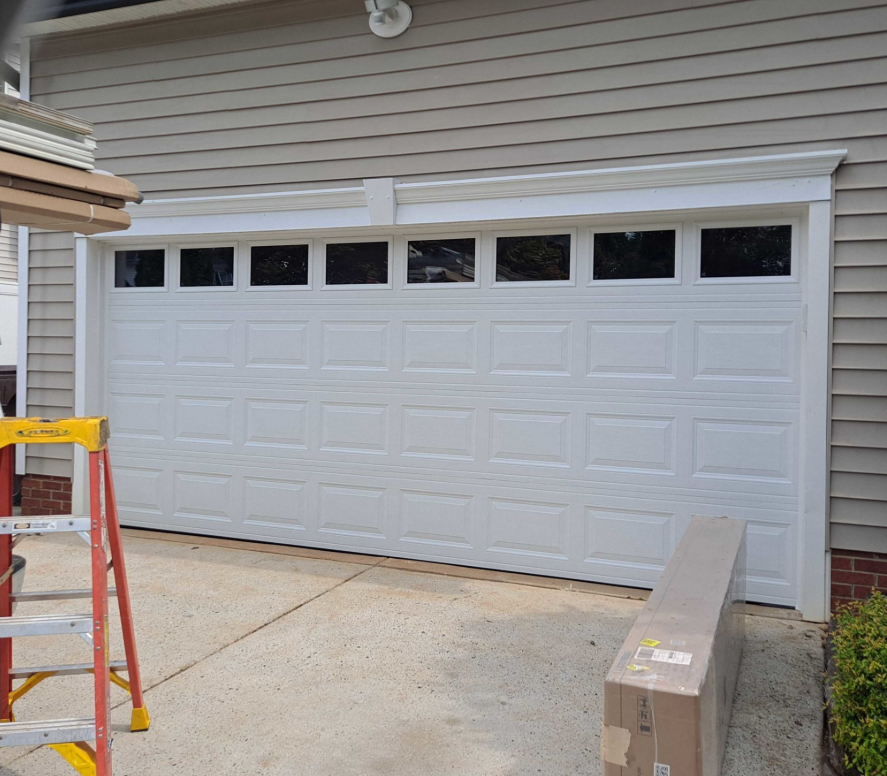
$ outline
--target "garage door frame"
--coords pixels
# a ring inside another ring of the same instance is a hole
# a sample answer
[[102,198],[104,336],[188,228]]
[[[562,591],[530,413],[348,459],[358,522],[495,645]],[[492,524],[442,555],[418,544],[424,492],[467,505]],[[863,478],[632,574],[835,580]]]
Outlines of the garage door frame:
[[[804,280],[805,334],[802,360],[799,554],[799,608],[806,619],[821,621],[827,617],[828,586],[827,517],[827,483],[830,287],[833,207],[832,173],[846,152],[834,151],[629,168],[481,179],[400,184],[390,179],[365,182],[364,186],[341,190],[149,201],[133,210],[133,228],[128,232],[76,241],[75,414],[105,414],[103,386],[106,374],[102,331],[105,306],[101,285],[103,255],[116,244],[170,237],[230,234],[262,234],[310,230],[316,234],[386,226],[432,228],[436,225],[533,223],[540,226],[553,219],[633,215],[649,223],[706,211],[739,213],[748,208],[767,209],[782,206],[801,206],[804,210],[807,269]],[[75,458],[74,511],[84,511],[85,462],[79,451]]]

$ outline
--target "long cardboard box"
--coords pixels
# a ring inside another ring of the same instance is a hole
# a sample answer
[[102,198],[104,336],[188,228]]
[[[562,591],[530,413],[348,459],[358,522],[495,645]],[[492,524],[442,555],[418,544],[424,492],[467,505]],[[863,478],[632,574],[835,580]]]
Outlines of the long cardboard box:
[[718,776],[723,757],[744,638],[743,604],[745,597],[745,521],[724,518],[694,517],[606,677],[601,751],[604,776]]

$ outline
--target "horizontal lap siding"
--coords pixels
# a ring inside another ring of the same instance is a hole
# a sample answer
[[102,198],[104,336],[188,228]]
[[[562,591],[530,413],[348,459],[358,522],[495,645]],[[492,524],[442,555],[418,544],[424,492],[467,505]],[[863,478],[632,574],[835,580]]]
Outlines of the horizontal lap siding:
[[16,284],[18,280],[18,235],[17,228],[5,224],[0,227],[0,284]]
[[[366,32],[366,17],[351,0],[281,2],[194,15],[127,28],[61,36],[34,45],[32,92],[40,102],[96,121],[100,166],[133,178],[148,197],[216,195],[351,185],[363,178],[392,176],[407,181],[606,167],[835,148],[850,150],[836,177],[834,309],[832,505],[833,544],[850,549],[887,548],[887,2],[880,0],[490,0],[414,0],[414,22],[407,35],[384,41]],[[72,354],[62,352],[70,303],[55,282],[52,251],[71,250],[54,234],[52,250],[32,253],[32,269],[40,279],[46,317],[31,316],[32,358],[52,366],[32,373],[33,385],[57,403],[70,394],[64,371]]]
[[[74,236],[70,233],[31,230],[29,248],[30,253],[28,319],[28,415],[47,417],[67,417],[74,414]],[[28,447],[27,468],[28,473],[62,476],[71,476],[72,453],[69,445]]]

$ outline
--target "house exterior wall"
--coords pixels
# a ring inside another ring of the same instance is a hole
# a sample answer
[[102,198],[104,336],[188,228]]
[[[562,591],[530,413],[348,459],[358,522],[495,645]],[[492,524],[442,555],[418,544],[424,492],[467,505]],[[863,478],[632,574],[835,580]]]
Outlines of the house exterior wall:
[[[309,3],[282,1],[34,41],[31,68],[32,99],[96,122],[100,166],[136,181],[148,198],[230,194],[354,185],[362,178],[393,177],[405,181],[612,167],[846,147],[849,156],[836,174],[833,302],[831,542],[835,549],[887,553],[887,80],[887,3],[868,0],[744,0],[729,3],[706,0],[414,0],[414,25],[400,38],[385,41],[368,33],[366,16],[352,0]],[[71,353],[41,353],[31,347],[68,348],[58,334],[37,334],[37,326],[57,329],[63,318],[43,318],[43,306],[28,313],[36,334],[28,340],[35,390],[47,407],[71,407],[71,383],[64,376]],[[74,314],[65,288],[73,260],[73,247],[54,247],[53,282],[36,281],[54,315]],[[29,465],[55,473],[69,472],[68,462],[29,460]],[[31,261],[48,261],[46,244],[37,240]],[[54,371],[44,371],[42,356],[51,356]]]

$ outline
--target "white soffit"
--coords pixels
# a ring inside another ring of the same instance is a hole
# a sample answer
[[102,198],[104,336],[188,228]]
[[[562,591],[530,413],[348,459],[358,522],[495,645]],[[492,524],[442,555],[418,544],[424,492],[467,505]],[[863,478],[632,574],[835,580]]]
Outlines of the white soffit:
[[[609,169],[414,183],[393,183],[394,196],[392,226],[399,226],[623,214],[731,207],[789,205],[831,200],[831,175],[846,155],[846,149],[803,153]],[[148,200],[137,206],[128,207],[134,222],[124,238],[172,235],[361,228],[379,224],[371,199],[379,187],[369,180],[364,187],[276,193]]]
[[136,22],[170,15],[226,6],[241,4],[250,0],[158,0],[138,5],[94,12],[35,22],[25,25],[22,30],[22,37],[29,37],[91,29],[112,25]]

